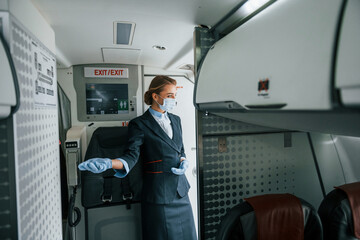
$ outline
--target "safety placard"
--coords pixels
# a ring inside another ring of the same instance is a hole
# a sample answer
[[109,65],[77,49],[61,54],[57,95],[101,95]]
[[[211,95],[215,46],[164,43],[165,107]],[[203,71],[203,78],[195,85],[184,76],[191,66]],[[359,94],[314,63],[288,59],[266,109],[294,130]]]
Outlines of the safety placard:
[[105,78],[103,77],[110,78],[127,78],[129,77],[128,68],[106,68],[88,67],[84,67],[84,77],[99,78]]
[[34,102],[37,107],[57,107],[57,93],[56,70],[56,63],[55,58],[50,55],[47,51],[38,44],[32,41],[32,45],[34,64],[34,74],[36,74],[34,88]]

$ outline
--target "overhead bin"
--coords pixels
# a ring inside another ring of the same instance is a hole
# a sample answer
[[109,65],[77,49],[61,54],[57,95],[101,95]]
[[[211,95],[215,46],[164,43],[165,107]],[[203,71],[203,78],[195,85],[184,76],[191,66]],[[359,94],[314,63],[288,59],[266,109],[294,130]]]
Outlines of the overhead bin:
[[336,62],[336,88],[340,90],[341,102],[346,106],[360,106],[360,34],[360,30],[359,26],[360,22],[360,1],[356,0],[350,0],[347,4],[341,27],[340,32]]
[[195,103],[199,109],[215,113],[229,118],[271,127],[287,128],[296,130],[326,132],[336,134],[360,136],[360,30],[358,26],[360,22],[360,2],[356,0],[343,1],[339,0],[278,0],[217,42],[211,47],[199,68],[195,91]]
[[17,82],[15,70],[12,61],[9,47],[8,46],[0,30],[0,79],[1,77],[0,84],[0,119],[3,119],[9,116],[12,113],[10,112],[15,110],[17,102],[16,87]]

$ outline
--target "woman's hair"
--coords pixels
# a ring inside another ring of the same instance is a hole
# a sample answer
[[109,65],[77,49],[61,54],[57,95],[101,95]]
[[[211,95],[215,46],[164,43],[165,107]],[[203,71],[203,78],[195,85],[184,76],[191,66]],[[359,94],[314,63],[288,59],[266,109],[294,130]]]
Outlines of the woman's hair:
[[152,95],[153,93],[160,94],[161,90],[162,92],[164,88],[166,85],[175,85],[176,87],[177,81],[167,76],[161,75],[157,76],[151,81],[148,91],[144,93],[144,102],[148,105],[152,105],[153,101]]

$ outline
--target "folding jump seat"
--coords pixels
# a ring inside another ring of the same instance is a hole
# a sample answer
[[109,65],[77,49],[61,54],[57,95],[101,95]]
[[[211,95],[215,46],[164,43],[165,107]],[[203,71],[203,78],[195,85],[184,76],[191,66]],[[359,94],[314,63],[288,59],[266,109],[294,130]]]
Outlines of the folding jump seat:
[[[81,172],[82,198],[82,203],[85,208],[100,207],[106,205],[110,205],[127,204],[129,209],[132,203],[137,203],[141,201],[142,179],[142,170],[141,159],[139,161],[125,178],[120,178],[114,177],[115,172],[111,169],[99,174],[95,174],[88,171]],[[122,155],[126,147],[128,137],[127,134],[128,130],[127,127],[100,127],[94,132],[90,142],[85,156],[85,160],[96,157],[113,159]]]
[[[81,171],[81,203],[84,208],[85,228],[85,239],[91,240],[104,239],[114,239],[114,234],[122,239],[133,240],[141,239],[141,212],[140,207],[142,187],[142,168],[141,159],[137,163],[125,178],[120,178],[114,177],[115,171],[111,169],[101,173],[95,174],[89,171]],[[92,158],[116,158],[122,155],[126,148],[128,137],[128,127],[100,127],[94,132],[91,139],[86,152],[85,160]],[[122,230],[120,235],[116,233],[120,228]]]
[[246,201],[230,209],[224,217],[218,230],[216,240],[292,240],[322,240],[322,228],[321,221],[315,209],[309,203],[290,194],[268,194],[245,199]]
[[329,240],[351,240],[360,239],[360,182],[353,183],[347,184],[337,187],[326,196],[322,202],[319,208],[318,213],[322,221],[323,228],[324,234],[324,239]]

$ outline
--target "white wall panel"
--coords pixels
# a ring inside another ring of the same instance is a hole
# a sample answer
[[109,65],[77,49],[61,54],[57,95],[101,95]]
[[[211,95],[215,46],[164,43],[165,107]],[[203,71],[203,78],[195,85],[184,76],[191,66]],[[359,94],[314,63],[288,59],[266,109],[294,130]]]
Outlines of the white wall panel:
[[332,137],[339,157],[344,173],[345,179],[345,183],[350,183],[360,181],[360,163],[359,159],[360,153],[360,138],[356,137],[341,136],[337,136],[333,135]]
[[327,194],[333,190],[334,190],[334,186],[339,186],[345,183],[345,178],[343,170],[336,147],[331,134],[327,134],[311,133],[311,138],[315,153],[323,183],[325,192]]
[[55,41],[55,34],[53,30],[47,21],[43,17],[30,0],[8,0],[9,9],[10,13],[18,19],[30,32],[36,36],[39,41],[43,43],[50,51],[54,53],[56,52]]
[[[20,108],[14,116],[14,133],[17,207],[18,221],[18,233],[19,239],[53,239],[58,240],[62,239],[61,195],[60,188],[60,170],[58,124],[57,99],[56,62],[54,54],[50,51],[29,31],[19,22],[15,18],[11,18],[10,27],[10,37],[11,49],[18,77],[21,97]],[[40,79],[44,71],[49,81],[45,83]],[[43,86],[45,91],[41,98],[38,86]],[[51,88],[55,90],[51,96]],[[35,52],[38,56],[35,62]],[[50,37],[49,41],[55,41]],[[38,104],[34,103],[37,98]]]
[[[282,130],[271,129],[210,115],[200,115],[202,146],[199,146],[202,156],[199,160],[200,172],[199,180],[200,196],[200,208],[203,215],[201,219],[201,232],[204,239],[215,239],[218,227],[222,218],[231,208],[244,201],[244,198],[265,194],[282,193],[290,193],[307,201],[318,209],[323,196],[310,144],[306,133],[296,132],[279,132]],[[225,143],[226,149],[221,152],[219,146],[222,139]]]

